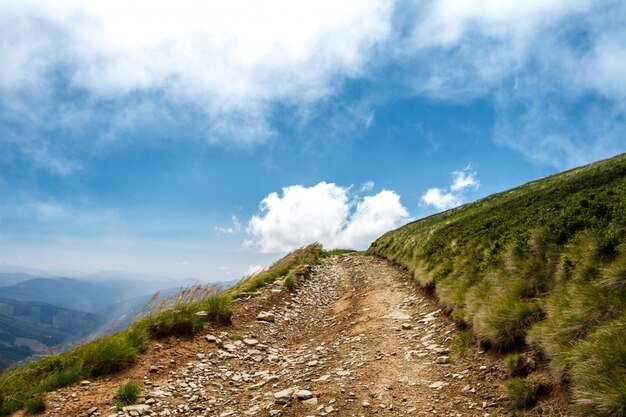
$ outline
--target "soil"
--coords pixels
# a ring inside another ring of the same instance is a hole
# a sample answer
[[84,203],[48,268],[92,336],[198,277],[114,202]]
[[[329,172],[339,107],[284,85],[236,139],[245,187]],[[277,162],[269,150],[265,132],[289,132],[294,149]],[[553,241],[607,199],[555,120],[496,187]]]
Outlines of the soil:
[[[459,330],[437,303],[436,299],[422,290],[408,273],[381,259],[360,254],[327,258],[291,291],[278,282],[260,290],[258,296],[236,302],[232,325],[224,327],[207,325],[204,331],[190,339],[171,338],[153,343],[135,367],[117,375],[73,385],[48,394],[46,416],[90,416],[128,416],[134,412],[115,410],[115,391],[120,384],[130,379],[137,381],[144,389],[150,408],[135,414],[161,416],[366,416],[483,416],[510,415],[500,387],[507,376],[500,357],[473,346],[463,357],[449,350]],[[257,320],[259,312],[273,312],[275,322]],[[217,343],[207,341],[207,335],[218,339]]]

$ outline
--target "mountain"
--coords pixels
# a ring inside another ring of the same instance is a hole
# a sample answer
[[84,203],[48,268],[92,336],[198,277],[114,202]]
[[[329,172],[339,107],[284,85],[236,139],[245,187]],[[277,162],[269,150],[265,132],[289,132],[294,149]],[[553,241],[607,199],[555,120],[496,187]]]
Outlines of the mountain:
[[[408,269],[425,288],[434,291],[445,308],[463,325],[468,326],[483,345],[501,351],[531,349],[550,361],[550,369],[555,378],[566,382],[575,402],[582,404],[585,412],[596,415],[623,415],[626,411],[626,263],[626,153],[610,159],[548,177],[406,225],[379,238],[370,246],[369,253],[384,257]],[[532,382],[510,382],[518,387]],[[520,358],[512,357],[511,364]]]
[[28,274],[19,272],[0,272],[0,288],[14,285],[35,278]]
[[88,312],[95,312],[115,303],[119,300],[120,290],[72,278],[36,278],[27,281],[21,282],[12,286],[0,288],[0,292],[3,298],[19,301],[47,303],[61,307]]
[[[158,301],[166,297],[173,297],[180,292],[183,284],[197,281],[188,279],[180,282],[181,286],[170,286],[177,281],[162,278],[155,282],[140,280],[122,279],[124,273],[117,272],[102,274],[89,280],[66,278],[35,278],[24,273],[0,273],[1,282],[18,282],[0,289],[0,362],[0,369],[28,357],[34,353],[52,349],[60,351],[87,337],[91,338],[103,336],[123,329],[142,312],[155,293],[159,293]],[[222,287],[229,287],[238,281],[215,283]],[[147,276],[131,275],[136,278],[147,278]]]
[[37,352],[49,351],[60,345],[78,342],[91,333],[97,330],[104,322],[102,317],[81,311],[64,309],[49,304],[33,302],[21,302],[0,297],[0,352],[0,370],[16,361],[21,360]]

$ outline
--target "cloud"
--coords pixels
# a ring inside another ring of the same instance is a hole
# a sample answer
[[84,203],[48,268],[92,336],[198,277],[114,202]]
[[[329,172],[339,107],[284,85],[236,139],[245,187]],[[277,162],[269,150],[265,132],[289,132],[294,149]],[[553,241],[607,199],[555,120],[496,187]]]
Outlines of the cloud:
[[465,168],[467,169],[452,172],[453,181],[448,189],[436,188],[438,187],[431,188],[422,194],[421,199],[423,204],[433,207],[439,211],[447,210],[463,204],[463,195],[466,190],[470,188],[476,189],[480,186],[480,182],[478,181],[476,172],[472,171],[470,167]]
[[447,192],[440,188],[430,188],[422,195],[421,199],[424,204],[433,206],[439,211],[446,210],[457,206],[463,203],[459,196],[451,192]]
[[262,252],[284,252],[314,242],[319,242],[328,247],[349,247],[363,249],[375,238],[386,231],[398,226],[408,219],[408,212],[400,201],[400,197],[393,191],[384,190],[373,196],[361,197],[357,195],[351,196],[351,187],[344,187],[331,183],[321,182],[314,186],[308,187],[297,185],[282,188],[282,195],[274,192],[263,199],[260,205],[260,213],[251,218],[248,225],[249,238],[247,244],[256,247]]
[[249,265],[244,276],[249,276],[254,275],[264,270],[265,268],[261,265]]
[[[136,1],[130,8],[126,1],[0,1],[0,65],[0,141],[12,136],[11,150],[29,156],[37,167],[62,176],[78,173],[82,167],[74,156],[76,148],[91,151],[84,141],[66,140],[66,130],[107,126],[103,131],[89,133],[98,141],[130,137],[123,134],[134,126],[174,125],[188,119],[208,143],[252,146],[278,137],[273,117],[278,108],[292,110],[300,117],[317,114],[314,107],[340,97],[347,80],[366,80],[378,88],[372,96],[389,96],[388,101],[414,94],[453,102],[486,99],[495,109],[494,141],[516,151],[539,164],[566,167],[624,151],[623,134],[626,129],[626,32],[622,23],[626,17],[626,3],[618,0],[597,1],[535,0],[521,2],[462,0],[406,2],[387,0],[292,2],[281,0],[262,2]],[[367,98],[350,100],[347,111],[333,123],[367,129],[373,123],[376,104]],[[591,103],[601,103],[609,118],[607,124],[595,113]],[[555,135],[551,123],[556,117],[565,128]],[[63,139],[51,140],[51,132],[62,132]],[[533,124],[519,132],[528,118]]]
[[199,108],[211,121],[211,140],[226,134],[231,141],[252,142],[262,140],[272,133],[267,121],[271,104],[278,102],[299,105],[310,103],[333,94],[343,78],[360,75],[370,59],[371,48],[388,39],[392,2],[348,0],[339,4],[329,0],[301,3],[278,0],[261,3],[244,1],[220,2],[170,1],[164,0],[135,2],[132,7],[120,0],[104,2],[74,1],[25,1],[20,3],[1,1],[0,34],[4,41],[0,50],[3,70],[0,76],[0,92],[24,98],[23,92],[36,91],[42,95],[59,96],[57,88],[87,95],[95,102],[118,101],[137,95],[153,96],[165,101]]
[[[626,82],[622,74],[626,71],[626,30],[621,23],[626,16],[626,4],[618,1],[596,2],[585,0],[573,2],[562,0],[511,2],[468,0],[424,1],[409,16],[410,35],[396,43],[397,57],[421,68],[407,74],[415,92],[442,100],[465,101],[481,98],[492,100],[495,108],[494,142],[519,152],[535,163],[564,168],[611,156],[626,149],[622,138],[626,129]],[[596,107],[603,109],[605,114],[599,116]]]
[[362,192],[367,192],[371,191],[374,188],[375,184],[373,181],[366,181],[361,185],[360,190]]
[[224,227],[216,226],[213,228],[217,231],[221,233],[228,234],[233,234],[241,232],[243,229],[242,225],[237,217],[238,216],[232,215],[231,218],[232,225],[228,227]]

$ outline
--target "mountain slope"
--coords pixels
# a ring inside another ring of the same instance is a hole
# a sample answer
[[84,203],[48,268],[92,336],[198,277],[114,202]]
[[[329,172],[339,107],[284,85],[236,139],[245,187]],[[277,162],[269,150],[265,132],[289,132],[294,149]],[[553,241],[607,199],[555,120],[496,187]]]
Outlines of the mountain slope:
[[574,399],[585,411],[605,415],[625,415],[626,406],[626,153],[613,158],[532,182],[525,185],[412,223],[384,235],[371,245],[369,253],[380,255],[409,269],[420,283],[435,291],[441,301],[458,320],[468,325],[482,343],[504,351],[518,349],[528,343],[550,359],[553,374],[571,387]]
[[107,287],[97,284],[69,278],[36,278],[7,287],[1,288],[2,297],[19,301],[47,303],[61,307],[88,312],[95,312],[115,303],[118,301],[119,291],[113,288]]
[[100,316],[75,310],[69,310],[47,304],[32,302],[22,302],[0,298],[0,370],[37,352],[45,352],[56,348],[60,345],[77,342],[100,327],[104,321]]

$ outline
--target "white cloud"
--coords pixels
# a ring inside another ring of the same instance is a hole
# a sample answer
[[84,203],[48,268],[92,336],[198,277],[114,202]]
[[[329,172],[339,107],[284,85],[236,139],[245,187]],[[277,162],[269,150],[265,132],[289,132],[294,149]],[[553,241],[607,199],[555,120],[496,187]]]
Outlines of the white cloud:
[[[626,70],[626,31],[622,23],[626,17],[626,2],[608,1],[601,4],[588,0],[575,1],[559,0],[512,2],[471,0],[423,1],[418,8],[417,18],[409,23],[413,30],[406,43],[398,42],[397,55],[410,62],[423,65],[409,76],[416,92],[445,100],[467,100],[484,97],[495,100],[495,142],[520,152],[534,162],[564,168],[610,156],[625,150],[623,138],[626,127],[626,82],[623,75]],[[609,120],[594,116],[594,103],[599,101]],[[554,128],[554,119],[559,118],[559,129]]]
[[467,169],[459,171],[453,171],[452,174],[453,178],[453,182],[450,187],[451,192],[458,192],[462,191],[467,188],[479,188],[479,182],[476,177],[477,174],[468,167]]
[[231,219],[232,225],[228,227],[215,226],[214,229],[217,231],[221,233],[228,234],[233,234],[241,232],[243,229],[243,227],[237,216],[233,215],[232,214]]
[[67,87],[89,94],[97,100],[120,99],[136,93],[156,94],[168,101],[197,106],[212,120],[212,140],[224,133],[233,141],[251,142],[262,140],[272,133],[266,121],[268,106],[277,101],[299,105],[309,103],[332,94],[342,78],[361,74],[369,61],[371,48],[386,40],[390,32],[391,1],[367,0],[296,2],[277,0],[260,3],[251,1],[210,2],[154,0],[135,1],[132,5],[120,0],[97,2],[79,0],[67,1],[22,1],[17,3],[1,0],[0,34],[3,40],[0,53],[3,70],[0,74],[0,90],[5,93],[35,89],[41,94],[51,91],[58,80],[50,78],[61,69]]
[[426,205],[432,206],[439,211],[447,210],[463,204],[463,195],[466,190],[470,188],[477,188],[481,185],[477,178],[477,174],[469,167],[463,170],[454,171],[451,173],[453,180],[448,190],[435,187],[429,189],[421,195],[421,202]]
[[362,192],[367,192],[371,191],[374,188],[375,184],[373,181],[366,181],[361,185],[360,190]]
[[265,268],[261,265],[249,265],[246,271],[245,276],[249,276],[254,275],[264,270]]
[[422,195],[421,199],[424,204],[433,206],[439,211],[446,210],[457,206],[462,204],[462,200],[456,195],[450,192],[446,192],[446,191],[440,188],[430,188]]
[[[623,133],[626,129],[626,43],[626,2],[615,0],[603,1],[534,0],[519,2],[492,0],[430,0],[414,2],[362,0],[299,2],[277,0],[260,3],[251,1],[209,2],[155,0],[97,2],[82,0],[0,0],[0,108],[10,130],[14,126],[35,126],[25,134],[20,130],[17,142],[39,167],[64,176],[80,171],[81,165],[45,136],[48,131],[71,125],[88,125],[98,118],[113,131],[142,123],[177,123],[183,111],[203,116],[195,121],[210,143],[256,144],[276,136],[271,116],[277,105],[298,109],[300,114],[340,92],[345,79],[375,79],[386,94],[395,94],[409,83],[413,94],[458,101],[482,98],[495,103],[495,143],[514,149],[536,162],[562,167],[585,162],[624,150]],[[342,126],[371,126],[375,109],[356,104],[357,113],[338,119]],[[610,128],[587,115],[589,96],[605,102],[601,106],[611,115]],[[563,126],[574,126],[555,135],[549,127],[554,114],[564,120]],[[560,103],[546,114],[532,111],[547,102]],[[517,134],[525,118],[532,118],[535,126]],[[95,111],[102,102],[112,109],[110,117]],[[584,123],[584,138],[576,128]],[[0,130],[3,141],[9,134]],[[383,71],[391,67],[393,76]]]
[[332,246],[363,249],[379,236],[388,231],[396,228],[408,219],[408,210],[401,204],[399,195],[392,191],[384,190],[373,196],[366,196],[357,203],[355,211],[348,220],[345,228],[338,233],[334,241]]
[[348,247],[363,249],[375,238],[386,231],[399,226],[408,218],[408,212],[401,204],[399,196],[392,191],[383,190],[374,196],[358,197],[350,198],[350,187],[342,187],[332,183],[323,182],[308,188],[299,185],[284,187],[281,195],[274,192],[262,200],[260,207],[261,213],[252,217],[248,225],[249,240],[248,244],[259,248],[261,252],[284,252],[314,242],[319,242],[328,247]]

